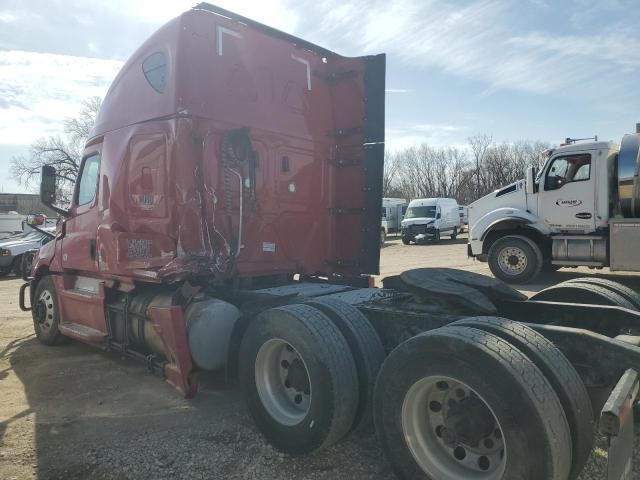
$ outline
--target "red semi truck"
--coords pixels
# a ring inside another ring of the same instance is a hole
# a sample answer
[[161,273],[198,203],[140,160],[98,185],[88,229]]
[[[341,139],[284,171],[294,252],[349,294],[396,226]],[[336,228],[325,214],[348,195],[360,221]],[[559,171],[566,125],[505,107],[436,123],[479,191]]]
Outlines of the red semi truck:
[[[638,395],[640,295],[622,285],[589,277],[552,287],[540,298],[529,299],[496,280],[450,269],[414,270],[384,280],[384,288],[371,288],[371,276],[379,271],[379,220],[384,150],[385,55],[349,58],[209,4],[200,4],[162,27],[133,54],[109,88],[84,154],[71,205],[54,240],[43,246],[20,293],[21,308],[32,311],[37,338],[47,346],[73,339],[141,359],[188,397],[196,394],[198,371],[223,369],[239,383],[255,424],[272,444],[291,455],[318,451],[373,423],[391,465],[400,478],[465,479],[576,479],[590,454],[596,420],[609,441],[609,479],[630,475],[634,404]],[[56,173],[53,167],[42,168],[41,195],[45,204],[56,204]]]

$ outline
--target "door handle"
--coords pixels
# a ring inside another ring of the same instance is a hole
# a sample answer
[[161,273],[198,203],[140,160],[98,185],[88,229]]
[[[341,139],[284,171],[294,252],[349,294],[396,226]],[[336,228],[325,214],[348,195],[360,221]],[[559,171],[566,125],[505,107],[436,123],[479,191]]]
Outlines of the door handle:
[[590,219],[592,218],[592,214],[588,212],[582,212],[575,214],[575,217],[581,219]]
[[91,239],[89,243],[89,254],[91,259],[94,260],[96,259],[96,241],[95,239]]

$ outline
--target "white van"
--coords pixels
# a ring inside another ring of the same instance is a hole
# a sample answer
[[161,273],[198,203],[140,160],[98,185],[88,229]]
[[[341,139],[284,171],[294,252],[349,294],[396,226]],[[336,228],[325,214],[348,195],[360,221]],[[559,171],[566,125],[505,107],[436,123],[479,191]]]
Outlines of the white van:
[[417,199],[410,202],[404,218],[401,223],[401,237],[404,244],[407,245],[412,241],[416,243],[423,243],[429,241],[438,242],[443,234],[455,239],[459,231],[460,221],[459,207],[455,199],[447,198],[429,198],[427,199]]

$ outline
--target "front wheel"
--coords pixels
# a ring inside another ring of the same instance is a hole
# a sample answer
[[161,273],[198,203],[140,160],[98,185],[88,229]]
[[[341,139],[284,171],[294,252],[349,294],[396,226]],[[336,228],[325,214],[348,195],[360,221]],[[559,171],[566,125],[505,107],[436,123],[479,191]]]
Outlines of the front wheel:
[[405,245],[409,245],[411,241],[408,237],[402,236],[402,243]]
[[494,276],[507,283],[524,283],[533,279],[540,273],[543,263],[542,254],[539,247],[530,239],[524,236],[512,235],[508,235],[497,240],[491,245],[488,255],[488,261],[490,269]]
[[34,303],[32,310],[32,314],[36,336],[40,343],[49,346],[57,345],[70,341],[59,330],[60,318],[56,292],[54,283],[51,276],[46,276],[38,281],[33,298]]
[[453,241],[454,240],[457,238],[458,232],[457,228],[455,226],[453,230],[453,231],[450,237]]

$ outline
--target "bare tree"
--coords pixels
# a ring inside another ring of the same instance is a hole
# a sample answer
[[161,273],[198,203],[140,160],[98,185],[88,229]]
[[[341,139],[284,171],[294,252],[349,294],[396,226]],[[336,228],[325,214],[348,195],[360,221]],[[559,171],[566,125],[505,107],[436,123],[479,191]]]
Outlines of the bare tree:
[[476,190],[476,196],[478,199],[481,195],[482,189],[482,179],[483,173],[482,166],[487,150],[492,143],[492,137],[485,134],[475,136],[467,139],[471,149],[475,166]]
[[85,144],[91,133],[101,102],[100,97],[93,97],[84,101],[78,115],[73,118],[67,118],[64,122],[65,137],[53,136],[36,140],[31,146],[28,156],[17,156],[12,158],[10,170],[12,177],[25,186],[29,186],[39,175],[43,166],[47,165],[56,167],[57,177],[57,186],[60,193],[58,203],[62,205],[69,203],[72,188],[78,174]]
[[397,192],[395,185],[396,178],[398,173],[398,168],[397,155],[394,153],[389,151],[385,151],[383,178],[383,197],[393,197]]

